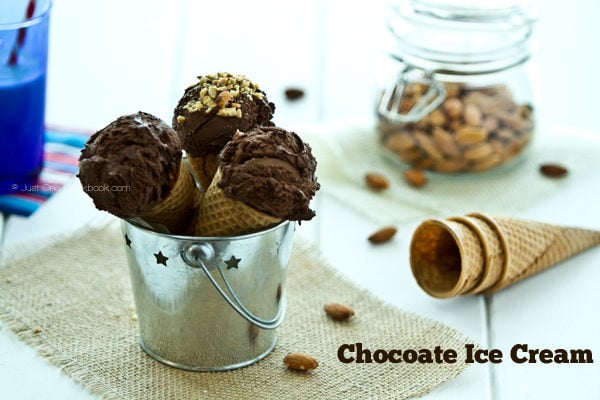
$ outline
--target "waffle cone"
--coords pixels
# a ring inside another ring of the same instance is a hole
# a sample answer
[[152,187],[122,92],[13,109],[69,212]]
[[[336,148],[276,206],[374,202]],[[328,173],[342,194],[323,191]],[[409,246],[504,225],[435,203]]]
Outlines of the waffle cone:
[[484,254],[483,245],[475,232],[468,225],[455,221],[430,219],[421,223],[414,232],[410,248],[410,262],[412,271],[419,286],[432,296],[439,298],[447,298],[471,292],[481,280],[484,272]]
[[484,260],[484,268],[482,276],[480,280],[474,288],[465,294],[472,294],[481,292],[493,285],[498,281],[505,267],[504,245],[496,232],[494,225],[482,218],[472,215],[450,218],[452,220],[466,224],[477,234],[483,246]]
[[600,244],[600,231],[549,224],[533,221],[501,217],[493,217],[478,215],[493,223],[498,231],[505,247],[506,260],[504,268],[498,282],[489,288],[485,293],[492,293],[554,265],[591,247]]
[[199,193],[192,176],[187,166],[186,166],[182,160],[177,177],[174,181],[168,196],[149,211],[139,216],[144,220],[154,226],[164,227],[168,233],[182,234],[185,233],[196,205]]
[[207,154],[201,157],[194,157],[188,156],[188,159],[193,169],[197,179],[199,183],[203,190],[207,190],[218,168],[219,163],[218,162],[217,154],[211,154]]
[[204,194],[198,213],[195,232],[197,236],[232,236],[259,231],[265,228],[275,225],[281,221],[281,219],[266,214],[242,202],[228,198],[217,184],[221,178],[221,170],[217,169],[212,181]]

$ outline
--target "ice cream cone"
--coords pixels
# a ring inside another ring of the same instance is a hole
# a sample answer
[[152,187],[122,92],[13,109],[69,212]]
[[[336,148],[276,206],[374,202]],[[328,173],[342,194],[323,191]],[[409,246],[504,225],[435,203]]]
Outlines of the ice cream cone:
[[182,160],[176,179],[175,178],[168,196],[163,200],[154,206],[151,210],[140,215],[140,218],[156,227],[166,228],[166,231],[170,233],[181,234],[185,232],[198,200],[200,193],[195,184],[191,174],[188,168]]
[[[106,211],[119,218],[130,220],[162,233],[182,234],[195,207],[195,199],[199,194],[190,172],[187,161],[182,159],[182,146],[176,131],[168,124],[156,116],[141,111],[135,114],[123,115],[92,135],[82,150],[79,160],[79,178],[84,190],[92,199],[99,210]],[[97,186],[108,190],[94,190]]]
[[210,153],[203,156],[195,157],[188,156],[188,159],[195,173],[199,183],[203,190],[207,190],[218,168],[218,161],[217,154]]
[[486,290],[485,293],[492,293],[545,269],[600,243],[600,231],[565,226],[555,225],[533,221],[502,217],[494,217],[477,214],[476,215],[494,223],[505,245],[506,259],[506,266],[503,270],[497,282]]
[[426,292],[435,297],[446,298],[458,295],[478,293],[493,293],[600,243],[600,231],[550,224],[534,221],[492,216],[476,213],[467,216],[455,217],[444,220],[426,220],[414,232],[411,244],[411,268],[418,283]]
[[425,221],[418,226],[414,233],[410,248],[410,261],[413,274],[421,287],[433,297],[447,298],[470,292],[479,284],[484,272],[484,247],[476,233],[467,225],[457,221],[437,220],[432,219]]
[[211,182],[203,196],[196,221],[196,227],[195,231],[197,236],[231,236],[254,232],[275,225],[281,221],[281,219],[266,214],[240,201],[233,200],[225,196],[224,192],[219,188],[217,184],[221,178],[221,172],[218,168]]
[[472,294],[481,292],[488,288],[498,281],[505,266],[504,246],[500,238],[494,229],[493,224],[481,218],[472,215],[470,216],[464,216],[449,218],[452,220],[466,224],[478,235],[483,247],[484,257],[484,269],[482,277],[476,286],[471,291],[462,294]]
[[217,156],[238,130],[246,132],[256,126],[273,126],[272,120],[275,109],[275,105],[268,100],[265,92],[261,90],[257,84],[244,75],[225,72],[198,76],[198,81],[187,87],[178,102],[173,113],[172,125],[179,137],[183,148],[189,156],[203,190],[207,189],[218,166]]

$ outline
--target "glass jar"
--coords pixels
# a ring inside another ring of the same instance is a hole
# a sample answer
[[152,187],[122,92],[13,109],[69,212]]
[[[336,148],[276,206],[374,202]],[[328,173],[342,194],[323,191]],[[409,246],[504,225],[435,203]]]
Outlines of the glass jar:
[[404,162],[418,168],[445,173],[479,172],[507,163],[521,154],[531,141],[534,129],[534,113],[532,88],[528,66],[531,53],[530,40],[536,13],[532,4],[521,1],[505,2],[492,2],[416,0],[405,0],[391,5],[388,21],[388,61],[384,74],[387,78],[377,99],[376,107],[378,136],[387,153]]

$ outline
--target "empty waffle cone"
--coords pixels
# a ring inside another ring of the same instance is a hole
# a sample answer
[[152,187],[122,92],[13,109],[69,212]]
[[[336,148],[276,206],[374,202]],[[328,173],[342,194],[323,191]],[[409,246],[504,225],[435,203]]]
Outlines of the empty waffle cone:
[[447,298],[471,292],[481,280],[484,270],[484,256],[483,245],[475,232],[468,226],[460,222],[434,219],[424,221],[418,226],[413,235],[410,248],[410,262],[412,271],[419,286],[432,296],[439,298]]
[[200,193],[195,184],[192,176],[188,168],[182,160],[178,170],[178,174],[167,197],[150,210],[139,217],[155,227],[166,228],[161,230],[165,230],[169,233],[181,234],[185,233],[190,222],[190,218],[197,204],[197,200]]
[[600,231],[549,224],[533,221],[502,217],[495,217],[478,214],[472,214],[494,224],[505,247],[505,267],[497,282],[484,292],[492,293],[545,269],[600,243]]
[[232,236],[254,232],[276,225],[281,219],[266,214],[242,202],[228,198],[217,184],[221,178],[221,172],[218,168],[212,181],[205,193],[199,208],[196,223],[196,236]]
[[471,215],[449,218],[452,220],[466,224],[478,235],[483,247],[484,259],[484,270],[480,280],[473,289],[463,294],[473,294],[481,292],[493,285],[498,281],[505,267],[504,245],[496,232],[494,225],[482,218]]
[[199,183],[203,190],[207,190],[217,170],[219,165],[218,161],[217,154],[207,154],[201,157],[194,157],[188,156],[188,159],[195,173]]

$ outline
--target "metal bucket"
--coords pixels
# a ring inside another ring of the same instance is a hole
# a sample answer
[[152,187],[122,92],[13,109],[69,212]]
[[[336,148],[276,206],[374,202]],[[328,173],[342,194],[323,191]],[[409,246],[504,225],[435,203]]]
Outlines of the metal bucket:
[[285,310],[285,283],[296,223],[286,221],[262,232],[232,237],[194,237],[163,234],[149,230],[132,221],[122,221],[122,229],[125,237],[130,276],[136,307],[142,349],[153,358],[170,366],[195,371],[221,371],[247,366],[267,356],[276,345],[276,329],[282,322]]

